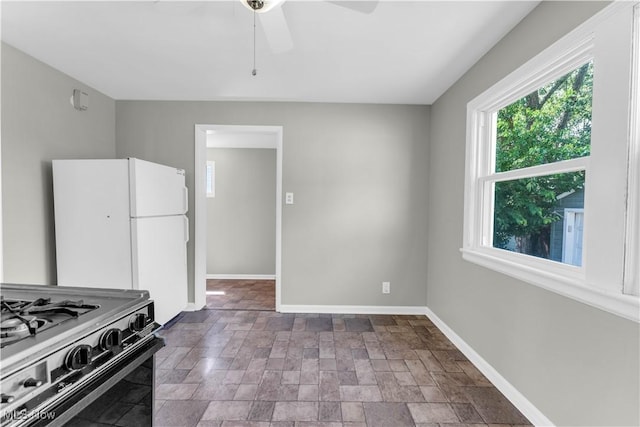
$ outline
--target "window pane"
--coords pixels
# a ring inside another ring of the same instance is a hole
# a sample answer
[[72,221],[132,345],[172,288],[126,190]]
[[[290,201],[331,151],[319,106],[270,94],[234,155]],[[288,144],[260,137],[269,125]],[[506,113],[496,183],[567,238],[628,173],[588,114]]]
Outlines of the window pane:
[[207,161],[205,174],[206,176],[206,193],[207,197],[215,197],[215,161]]
[[583,233],[585,172],[580,171],[532,178],[527,178],[495,183],[494,224],[493,246],[494,247],[578,266],[582,265],[582,237]]
[[589,62],[567,74],[498,111],[496,141],[496,172],[501,172],[581,157],[589,155],[591,136],[591,120],[593,77],[593,63]]

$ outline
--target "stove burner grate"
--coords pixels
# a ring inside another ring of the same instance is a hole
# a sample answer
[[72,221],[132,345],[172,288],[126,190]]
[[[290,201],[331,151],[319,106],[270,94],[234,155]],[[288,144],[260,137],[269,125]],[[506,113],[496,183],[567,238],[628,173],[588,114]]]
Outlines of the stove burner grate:
[[36,335],[39,331],[51,327],[95,309],[99,308],[99,305],[91,304],[84,304],[83,300],[65,300],[51,303],[51,298],[39,298],[33,301],[21,300],[10,300],[0,297],[0,348],[27,337]]

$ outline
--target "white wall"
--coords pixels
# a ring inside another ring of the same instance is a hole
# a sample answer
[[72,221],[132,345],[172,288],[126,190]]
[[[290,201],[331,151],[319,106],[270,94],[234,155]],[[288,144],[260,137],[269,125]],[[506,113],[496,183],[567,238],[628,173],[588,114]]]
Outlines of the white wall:
[[638,324],[464,261],[459,251],[462,244],[466,105],[472,99],[603,7],[605,3],[591,2],[543,2],[432,106],[429,188],[429,252],[427,298],[428,306],[433,311],[553,422],[560,426],[571,425],[639,425],[640,331]]
[[207,197],[207,274],[275,275],[276,219],[276,149],[226,148],[207,148],[207,160],[215,161],[215,197]]
[[[51,160],[65,158],[111,158],[115,156],[115,101],[110,98],[8,45],[2,43],[2,109],[2,185],[4,281],[16,283],[56,284],[56,277]],[[69,101],[74,89],[80,89],[89,94],[89,109],[85,111],[75,110]]]

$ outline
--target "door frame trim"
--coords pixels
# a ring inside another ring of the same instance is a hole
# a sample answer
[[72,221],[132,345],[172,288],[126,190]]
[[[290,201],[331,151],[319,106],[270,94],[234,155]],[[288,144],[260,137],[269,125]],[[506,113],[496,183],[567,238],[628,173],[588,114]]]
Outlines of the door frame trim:
[[[196,310],[206,306],[206,238],[207,234],[205,169],[206,163],[207,133],[215,131],[228,131],[268,133],[275,135],[275,144],[266,148],[272,148],[276,150],[276,225],[275,282],[275,310],[280,311],[281,299],[282,231],[282,196],[283,142],[283,126],[216,125],[212,124],[195,124],[195,194],[194,198],[195,208],[194,241],[194,305]],[[224,147],[237,148],[256,148],[239,142]]]

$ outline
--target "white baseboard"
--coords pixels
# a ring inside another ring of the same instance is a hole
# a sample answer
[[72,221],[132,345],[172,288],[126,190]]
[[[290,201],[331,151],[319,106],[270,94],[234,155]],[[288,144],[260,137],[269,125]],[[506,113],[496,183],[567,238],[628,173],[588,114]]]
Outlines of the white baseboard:
[[426,308],[426,315],[449,339],[487,378],[516,408],[536,426],[555,426],[552,422],[537,408],[496,370],[434,313],[428,308]]
[[344,314],[375,314],[398,315],[426,315],[426,307],[422,306],[369,306],[329,305],[289,305],[281,304],[279,311],[283,313],[316,313],[323,314],[327,313]]
[[274,275],[264,274],[207,274],[206,279],[231,280],[275,280],[276,276]]
[[191,303],[190,301],[183,311],[197,311],[205,307],[206,306],[202,306],[200,307],[195,305],[195,303]]

